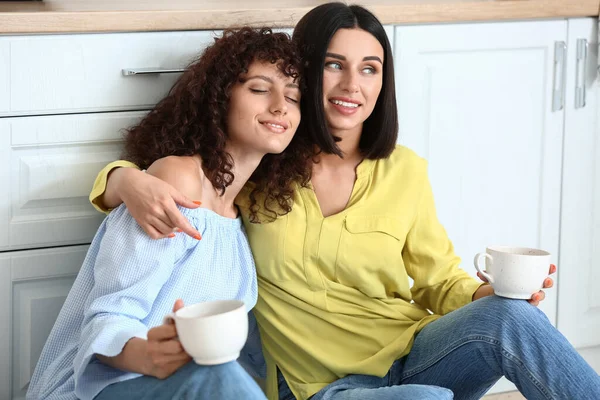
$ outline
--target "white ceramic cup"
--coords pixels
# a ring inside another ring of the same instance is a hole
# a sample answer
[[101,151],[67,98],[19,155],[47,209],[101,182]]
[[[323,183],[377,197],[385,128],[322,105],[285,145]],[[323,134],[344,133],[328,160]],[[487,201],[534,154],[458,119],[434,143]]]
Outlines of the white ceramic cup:
[[214,365],[226,363],[237,359],[247,339],[248,333],[248,317],[244,302],[237,300],[223,300],[217,301],[205,302],[187,306],[165,316],[165,321],[172,319],[175,323],[179,339],[184,349],[194,360],[199,365]]
[[[530,299],[532,295],[542,289],[544,281],[549,273],[551,254],[543,250],[521,247],[497,246],[488,246],[485,253],[478,253],[474,259],[475,268],[487,279],[492,286],[496,295],[516,299]],[[485,258],[485,269],[480,265],[482,258]]]

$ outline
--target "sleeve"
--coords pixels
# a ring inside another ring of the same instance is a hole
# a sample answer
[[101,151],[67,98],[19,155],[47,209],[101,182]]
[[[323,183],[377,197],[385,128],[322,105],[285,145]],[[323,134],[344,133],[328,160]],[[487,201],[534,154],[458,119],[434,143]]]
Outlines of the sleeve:
[[432,190],[424,164],[423,179],[423,185],[415,219],[413,224],[408,234],[402,256],[408,273],[415,281],[411,290],[414,302],[440,315],[444,315],[471,302],[473,294],[484,283],[478,281],[459,267],[461,260],[454,252],[453,246],[444,228],[437,218]]
[[108,174],[114,169],[120,167],[129,167],[138,168],[136,165],[128,161],[123,160],[119,160],[110,163],[103,168],[98,174],[95,181],[92,189],[89,196],[90,201],[96,210],[107,214],[112,210],[103,208],[103,206],[98,202],[98,198],[105,192],[108,178]]
[[94,375],[98,372],[96,354],[101,354],[109,357],[119,355],[128,340],[134,337],[146,339],[148,328],[143,321],[150,313],[160,291],[170,278],[177,260],[184,248],[187,239],[183,236],[173,239],[152,240],[143,231],[124,206],[120,206],[111,213],[106,222],[106,230],[99,246],[93,269],[93,284],[84,306],[84,315],[81,327],[81,334],[73,365],[76,388],[98,380]]

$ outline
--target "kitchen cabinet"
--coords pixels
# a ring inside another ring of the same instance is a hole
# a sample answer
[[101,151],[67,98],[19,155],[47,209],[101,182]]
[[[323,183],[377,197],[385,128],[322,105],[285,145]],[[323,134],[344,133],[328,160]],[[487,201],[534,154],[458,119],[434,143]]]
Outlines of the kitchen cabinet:
[[[560,251],[558,282],[558,327],[577,348],[587,348],[600,346],[600,294],[596,286],[600,280],[600,133],[598,123],[599,109],[597,72],[598,62],[598,46],[596,21],[589,19],[569,20],[569,56],[567,64],[564,133]],[[589,362],[600,363],[599,356]]]
[[42,349],[87,252],[88,246],[68,246],[55,248],[0,253],[0,353],[0,399],[11,399],[24,398],[31,377]]
[[88,199],[89,191],[97,173],[104,165],[118,158],[121,152],[121,130],[138,122],[145,112],[117,112],[64,115],[0,118],[0,158],[4,172],[0,178],[0,184],[5,194],[0,200],[0,250],[5,250],[84,243],[90,243],[103,216],[91,207]]
[[[439,217],[463,260],[463,268],[475,276],[472,257],[492,243],[542,248],[550,251],[561,272],[556,279],[557,289],[550,289],[540,307],[548,317],[576,346],[600,344],[600,295],[593,295],[594,277],[600,278],[600,271],[591,264],[600,250],[600,170],[594,156],[600,155],[596,122],[596,24],[593,18],[568,20],[440,25],[398,26],[395,31],[396,79],[400,127],[399,142],[408,146],[427,159]],[[577,43],[580,37],[588,40],[588,59],[578,61]],[[585,80],[586,106],[575,106],[575,96],[581,97]],[[508,381],[502,380],[492,391],[515,389]]]

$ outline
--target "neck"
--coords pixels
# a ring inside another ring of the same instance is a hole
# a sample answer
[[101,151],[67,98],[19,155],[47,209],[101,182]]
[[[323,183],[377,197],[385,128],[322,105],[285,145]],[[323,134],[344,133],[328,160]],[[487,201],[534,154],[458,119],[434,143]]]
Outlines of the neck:
[[233,167],[231,172],[234,174],[234,179],[230,186],[227,187],[224,194],[220,198],[220,202],[225,209],[233,207],[235,199],[258,166],[264,154],[250,153],[238,147],[226,145],[225,151],[232,156],[233,162]]

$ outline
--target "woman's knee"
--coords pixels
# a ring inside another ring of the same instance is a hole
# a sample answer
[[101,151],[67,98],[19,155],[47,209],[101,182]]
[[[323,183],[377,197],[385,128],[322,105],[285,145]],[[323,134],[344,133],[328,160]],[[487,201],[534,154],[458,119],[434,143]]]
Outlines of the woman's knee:
[[540,320],[547,322],[549,321],[543,312],[539,308],[529,304],[526,300],[512,299],[505,298],[493,295],[477,300],[475,304],[479,305],[479,316],[483,321],[491,319],[495,321],[501,320],[507,323],[536,323]]
[[476,331],[482,330],[486,332],[490,335],[499,338],[507,338],[516,335],[524,338],[529,337],[528,332],[533,335],[537,335],[547,329],[553,329],[546,315],[536,307],[530,304],[525,300],[503,298],[498,296],[489,296],[474,302],[479,303],[476,310],[470,315],[472,323],[477,325]]

